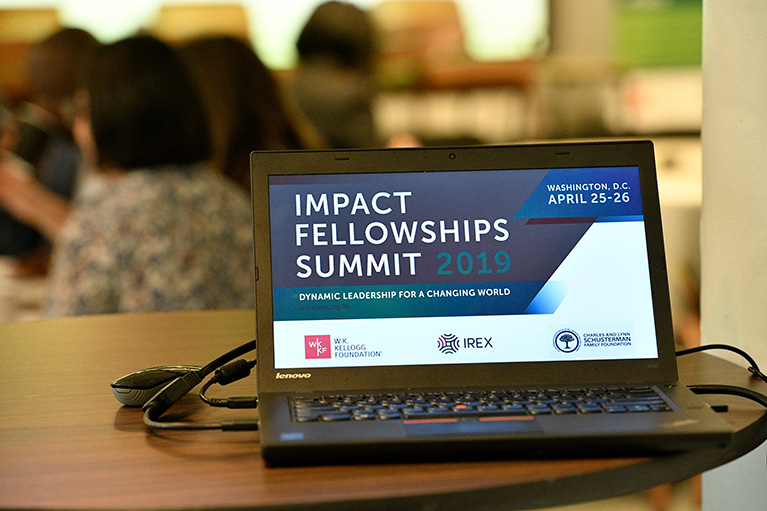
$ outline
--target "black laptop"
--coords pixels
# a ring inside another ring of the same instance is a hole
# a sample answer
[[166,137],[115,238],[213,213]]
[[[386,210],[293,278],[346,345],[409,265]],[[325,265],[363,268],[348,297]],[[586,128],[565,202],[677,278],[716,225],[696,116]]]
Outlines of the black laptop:
[[641,455],[728,443],[732,428],[678,381],[653,148],[651,141],[620,142],[336,151],[254,152],[251,159],[255,233],[256,301],[260,438],[264,458],[271,464],[291,464],[436,460],[441,459]]

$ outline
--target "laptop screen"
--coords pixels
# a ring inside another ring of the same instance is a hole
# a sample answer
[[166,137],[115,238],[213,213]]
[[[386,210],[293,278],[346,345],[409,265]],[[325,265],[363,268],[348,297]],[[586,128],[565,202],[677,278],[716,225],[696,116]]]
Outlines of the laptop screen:
[[655,359],[658,352],[638,166],[542,169],[351,173],[272,175],[268,178],[274,369],[286,369],[600,360]]

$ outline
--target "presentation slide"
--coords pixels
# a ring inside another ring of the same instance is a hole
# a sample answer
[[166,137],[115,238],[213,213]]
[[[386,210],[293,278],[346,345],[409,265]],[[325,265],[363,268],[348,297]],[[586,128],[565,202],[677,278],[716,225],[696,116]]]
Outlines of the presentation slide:
[[283,176],[270,177],[270,204],[275,362],[277,368],[467,363],[656,357],[656,347],[638,172],[637,167]]

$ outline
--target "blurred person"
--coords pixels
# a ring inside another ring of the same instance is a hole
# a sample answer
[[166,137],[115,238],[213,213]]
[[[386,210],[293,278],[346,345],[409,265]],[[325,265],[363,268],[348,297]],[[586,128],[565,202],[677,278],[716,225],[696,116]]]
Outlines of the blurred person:
[[212,164],[230,178],[241,185],[246,191],[250,192],[250,174],[249,155],[251,151],[260,150],[304,149],[316,145],[310,132],[299,124],[299,120],[288,111],[275,78],[248,43],[232,36],[212,36],[201,38],[186,44],[180,50],[196,82],[208,115],[212,140]]
[[299,59],[292,88],[297,103],[305,115],[332,148],[351,148],[374,147],[380,144],[376,137],[372,108],[375,89],[373,76],[377,52],[374,26],[367,12],[346,2],[332,1],[319,5],[312,14],[303,28],[296,43]]
[[[50,238],[55,234],[46,230],[52,223],[51,214],[62,215],[66,210],[48,207],[48,197],[54,202],[71,199],[77,181],[81,158],[71,133],[72,98],[82,69],[86,66],[99,42],[89,33],[80,29],[64,28],[30,48],[26,61],[27,99],[18,108],[10,109],[3,124],[0,160],[0,229],[0,253],[18,258],[22,267],[29,266],[35,271],[45,272],[50,244],[43,238]],[[37,182],[44,190],[32,193]]]
[[[53,240],[69,216],[71,209],[70,202],[64,197],[48,188],[28,174],[27,166],[22,162],[12,157],[0,157],[0,205],[8,211],[5,218],[13,220],[3,224],[0,233],[6,246],[20,246],[27,238],[20,234],[22,227],[26,230],[33,229],[45,236],[48,240]],[[37,255],[42,259],[39,273],[45,273],[47,265],[47,255],[49,244],[45,242],[24,255],[14,252],[16,256],[21,258],[20,263],[22,269],[30,264],[29,258],[35,259]]]
[[66,224],[61,228],[54,247],[46,314],[52,316],[141,311],[253,307],[252,209],[243,190],[204,163],[211,156],[208,129],[203,106],[189,73],[178,54],[159,40],[149,36],[135,36],[99,48],[86,74],[74,124],[74,134],[84,153],[93,157],[99,182],[79,197]]

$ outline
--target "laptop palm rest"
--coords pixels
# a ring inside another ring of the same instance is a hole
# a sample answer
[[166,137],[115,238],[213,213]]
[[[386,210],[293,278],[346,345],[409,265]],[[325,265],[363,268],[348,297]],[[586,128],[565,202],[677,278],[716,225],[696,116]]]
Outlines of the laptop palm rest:
[[469,434],[473,435],[485,433],[489,434],[502,433],[541,433],[542,429],[537,421],[530,417],[510,417],[508,418],[492,418],[476,420],[447,419],[403,421],[407,435],[413,436],[428,436]]

